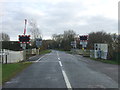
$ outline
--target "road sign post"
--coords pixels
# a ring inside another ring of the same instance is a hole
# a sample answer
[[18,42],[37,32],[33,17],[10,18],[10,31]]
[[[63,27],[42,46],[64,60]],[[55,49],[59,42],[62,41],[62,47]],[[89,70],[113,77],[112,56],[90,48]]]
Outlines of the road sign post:
[[26,43],[21,43],[21,46],[24,51],[26,48]]
[[26,55],[26,50],[25,50],[27,45],[25,45],[30,43],[30,35],[25,35],[26,33],[26,29],[27,19],[25,19],[25,25],[23,35],[19,35],[19,41],[20,45],[24,51],[24,55],[25,59],[27,58]]
[[71,41],[71,46],[74,48],[76,48],[76,41]]
[[23,50],[27,49],[26,48],[26,44],[28,43],[29,45],[30,41],[30,35],[19,35],[19,42]]
[[88,35],[82,35],[84,36],[80,36],[80,45],[82,45],[82,49],[85,50],[86,46],[87,47]]
[[36,45],[38,49],[38,55],[40,52],[40,47],[42,44],[42,38],[36,38]]

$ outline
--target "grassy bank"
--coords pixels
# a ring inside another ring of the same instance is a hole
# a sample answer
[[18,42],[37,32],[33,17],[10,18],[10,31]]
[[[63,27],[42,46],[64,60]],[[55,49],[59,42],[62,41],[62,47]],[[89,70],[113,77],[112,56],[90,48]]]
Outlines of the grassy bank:
[[50,50],[42,50],[44,51],[40,51],[39,55],[40,53],[40,55],[50,53],[52,51]]
[[2,83],[3,83],[9,80],[20,72],[25,68],[32,64],[31,62],[23,62],[21,63],[6,64],[3,64],[2,67]]
[[92,60],[99,61],[104,63],[113,64],[120,65],[120,62],[116,61],[118,60],[105,60],[101,59],[89,58]]

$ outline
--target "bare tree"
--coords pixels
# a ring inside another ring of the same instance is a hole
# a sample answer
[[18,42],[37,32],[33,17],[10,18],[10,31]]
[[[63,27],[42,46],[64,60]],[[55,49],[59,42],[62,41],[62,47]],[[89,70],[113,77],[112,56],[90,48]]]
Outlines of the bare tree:
[[40,31],[40,29],[39,29],[37,24],[35,20],[31,20],[29,23],[31,27],[30,31],[32,36],[32,39],[35,40],[37,38],[41,38],[42,37]]
[[88,43],[88,47],[89,49],[93,49],[94,47],[94,43],[107,43],[108,45],[108,57],[109,59],[113,57],[113,44],[112,46],[113,42],[111,34],[107,33],[103,31],[99,31],[97,32],[91,32],[89,35]]
[[67,30],[69,31],[64,31],[64,39],[66,40],[70,39],[68,40],[74,40],[74,38],[76,34],[73,30]]
[[88,46],[90,49],[93,49],[94,43],[104,43],[111,44],[112,43],[112,39],[111,35],[103,31],[99,31],[97,32],[93,32],[89,33]]
[[10,41],[10,38],[8,34],[3,32],[1,33],[0,34],[0,41]]
[[76,34],[73,30],[66,30],[68,31],[64,31],[64,34],[60,34],[56,35],[58,34],[53,34],[52,37],[54,41],[55,41],[53,45],[54,45],[55,48],[60,48],[66,50],[70,50],[71,48],[71,43],[70,45],[71,41],[73,41]]
[[37,46],[35,44],[35,40],[38,38],[42,38],[40,31],[40,29],[39,29],[37,24],[35,20],[31,20],[29,23],[30,27],[31,26],[30,30],[32,39],[31,38],[31,43],[33,47]]

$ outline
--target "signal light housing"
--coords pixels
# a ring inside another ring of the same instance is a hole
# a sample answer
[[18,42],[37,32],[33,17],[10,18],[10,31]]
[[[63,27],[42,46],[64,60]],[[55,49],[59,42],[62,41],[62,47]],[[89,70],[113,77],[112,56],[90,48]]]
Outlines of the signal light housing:
[[19,35],[19,43],[30,43],[30,35]]

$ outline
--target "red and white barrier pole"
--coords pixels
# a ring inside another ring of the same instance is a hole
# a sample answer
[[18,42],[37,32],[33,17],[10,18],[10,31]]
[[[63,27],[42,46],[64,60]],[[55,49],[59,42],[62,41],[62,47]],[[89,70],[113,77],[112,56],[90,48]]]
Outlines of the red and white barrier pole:
[[24,36],[26,33],[26,29],[27,19],[25,19],[25,23],[24,32]]

